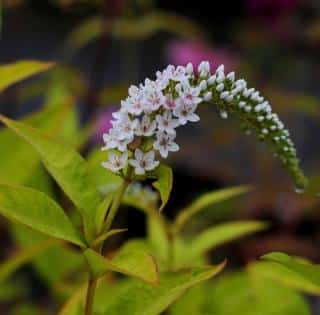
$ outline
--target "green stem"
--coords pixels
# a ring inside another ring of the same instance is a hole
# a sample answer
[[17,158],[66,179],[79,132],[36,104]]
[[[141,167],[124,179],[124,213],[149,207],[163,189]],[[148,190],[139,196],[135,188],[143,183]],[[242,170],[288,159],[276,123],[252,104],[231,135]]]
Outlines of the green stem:
[[174,270],[175,266],[175,235],[170,226],[170,230],[168,232],[168,266],[169,270]]
[[114,219],[115,216],[121,203],[122,198],[127,188],[131,182],[130,180],[124,180],[116,193],[116,194],[114,198],[109,212],[108,213],[106,220],[104,224],[103,231],[107,232],[110,228]]
[[[107,216],[106,221],[103,228],[104,231],[108,232],[112,224],[114,218],[118,210],[121,203],[122,198],[127,188],[130,183],[130,180],[124,180],[121,185],[116,194],[114,198],[109,212]],[[90,275],[87,291],[86,297],[85,308],[85,315],[93,315],[93,309],[94,297],[97,284],[97,280]],[[103,241],[98,244],[92,244],[92,249],[99,253],[101,253],[103,245]]]
[[91,276],[90,276],[88,284],[85,307],[85,315],[93,315],[93,307],[95,291],[97,283],[97,280],[92,278]]

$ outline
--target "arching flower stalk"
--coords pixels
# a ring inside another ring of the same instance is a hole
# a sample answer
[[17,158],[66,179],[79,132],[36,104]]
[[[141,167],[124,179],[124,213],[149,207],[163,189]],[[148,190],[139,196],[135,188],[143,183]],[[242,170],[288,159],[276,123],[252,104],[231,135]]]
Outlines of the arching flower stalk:
[[127,99],[121,102],[121,109],[113,114],[112,128],[103,137],[105,145],[103,149],[108,151],[108,160],[102,165],[125,178],[133,171],[136,176],[146,176],[159,165],[158,157],[167,158],[169,153],[179,151],[179,146],[175,141],[177,128],[190,122],[196,122],[200,120],[196,112],[198,107],[205,103],[211,103],[218,107],[222,118],[227,118],[230,113],[239,118],[243,124],[246,131],[255,132],[260,140],[266,141],[274,155],[278,157],[294,181],[297,188],[302,189],[306,186],[307,181],[299,166],[299,162],[293,142],[288,131],[275,112],[274,114],[270,104],[256,89],[247,87],[247,82],[243,79],[236,79],[234,71],[225,75],[223,64],[219,66],[213,74],[210,70],[210,64],[205,61],[199,65],[196,74],[191,63],[184,67],[170,65],[161,72],[157,71],[155,80],[146,79],[144,83],[137,86],[132,85],[129,89],[129,95]]

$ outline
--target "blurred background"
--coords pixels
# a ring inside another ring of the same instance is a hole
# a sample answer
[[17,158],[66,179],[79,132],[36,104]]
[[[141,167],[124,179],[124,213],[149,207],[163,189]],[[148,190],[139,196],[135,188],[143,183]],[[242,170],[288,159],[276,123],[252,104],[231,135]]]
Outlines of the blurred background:
[[[156,71],[163,68],[168,64],[183,65],[190,61],[196,66],[203,60],[209,60],[213,69],[223,63],[228,71],[235,70],[238,77],[246,78],[250,86],[257,87],[270,102],[291,131],[302,161],[303,168],[314,184],[319,184],[320,166],[319,136],[320,132],[320,0],[254,0],[220,1],[102,0],[56,0],[46,1],[2,0],[0,51],[0,62],[4,63],[24,59],[36,59],[57,62],[57,67],[45,74],[12,87],[0,95],[0,112],[12,118],[20,118],[38,110],[48,103],[60,101],[72,103],[75,109],[72,118],[63,127],[69,130],[69,140],[77,142],[78,148],[84,155],[102,145],[102,133],[110,127],[111,113],[119,107],[120,100],[126,97],[128,85],[137,84],[146,77],[153,78]],[[244,266],[266,252],[282,251],[320,262],[320,198],[311,193],[297,194],[292,183],[278,162],[254,136],[247,136],[240,129],[237,121],[222,119],[212,106],[200,109],[202,123],[186,127],[179,135],[180,151],[170,156],[174,171],[174,190],[164,215],[173,218],[180,209],[202,193],[213,189],[242,184],[254,184],[255,190],[242,198],[224,203],[214,211],[206,212],[188,228],[193,231],[218,222],[233,219],[260,219],[269,221],[271,228],[267,231],[215,251],[215,257],[228,257],[231,266]],[[47,285],[31,265],[26,265],[16,276],[22,293],[11,288],[13,296],[31,304],[40,297],[43,303],[50,303]],[[145,236],[145,217],[138,211],[124,211],[117,220],[130,228],[125,237]],[[1,252],[0,259],[4,259],[17,249],[19,237],[8,228],[7,223],[1,220],[0,231]],[[28,314],[28,307],[18,308],[8,294],[9,288],[0,289],[0,314]],[[315,311],[320,308],[320,303],[314,297],[310,302]],[[0,157],[9,148],[0,145]],[[123,241],[120,236],[112,246],[116,246]],[[11,170],[6,170],[9,178]]]

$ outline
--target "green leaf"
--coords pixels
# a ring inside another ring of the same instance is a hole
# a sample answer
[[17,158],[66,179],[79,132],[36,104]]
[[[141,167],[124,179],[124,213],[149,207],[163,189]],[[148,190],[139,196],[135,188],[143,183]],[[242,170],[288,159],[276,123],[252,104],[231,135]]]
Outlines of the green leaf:
[[0,92],[1,92],[11,85],[27,78],[34,75],[45,71],[53,67],[54,63],[49,62],[29,61],[20,61],[18,62],[12,63],[0,66]]
[[159,213],[153,213],[147,216],[147,227],[148,231],[147,233],[148,237],[148,241],[152,249],[152,253],[154,253],[157,259],[161,264],[165,263],[168,259],[169,253],[169,244],[168,237],[166,233],[165,226],[166,223]]
[[204,194],[198,198],[187,207],[181,210],[174,223],[174,227],[178,232],[182,228],[191,217],[198,213],[202,211],[208,207],[235,197],[248,192],[251,189],[250,186],[239,186],[237,187],[227,188],[211,192]]
[[11,220],[21,223],[27,226],[50,236],[71,242],[82,247],[86,247],[79,233],[75,229],[67,216],[57,203],[49,197],[43,193],[30,188],[22,187],[16,187],[0,184],[0,214]]
[[181,314],[188,315],[203,315],[207,314],[214,315],[310,315],[310,311],[307,302],[295,291],[277,284],[272,281],[268,281],[248,272],[235,272],[221,277],[216,281],[211,283],[207,290],[205,302],[200,305],[200,311],[192,314],[187,311]]
[[156,179],[152,184],[154,188],[158,190],[160,195],[161,201],[161,205],[159,209],[160,211],[164,208],[168,201],[171,193],[173,182],[173,176],[171,168],[163,164],[160,164],[152,173],[149,177],[155,177]]
[[[202,30],[192,21],[182,16],[163,11],[156,11],[150,12],[144,16],[132,17],[122,17],[113,22],[110,31],[111,35],[117,38],[133,39],[140,40],[145,39],[160,31],[164,31],[173,33],[190,38],[199,39],[203,34]],[[103,19],[97,15],[86,20],[74,28],[67,38],[65,45],[65,53],[69,55],[81,49],[101,35]]]
[[114,235],[116,235],[120,233],[126,232],[129,229],[113,229],[106,232],[97,237],[92,243],[92,247],[96,247],[97,246],[106,240],[110,237]]
[[286,254],[278,252],[274,252],[261,257],[269,262],[260,266],[260,274],[271,277],[273,279],[281,282],[288,286],[313,294],[320,295],[320,265],[316,265],[301,259],[292,257]]
[[99,205],[97,209],[96,214],[95,222],[97,229],[98,232],[100,232],[103,226],[105,218],[114,196],[114,192],[111,192],[107,194],[107,195],[104,199]]
[[257,221],[235,221],[237,222],[223,223],[218,225],[210,228],[200,233],[188,242],[187,241],[186,248],[185,257],[190,261],[205,254],[209,250],[223,244],[237,239],[262,230],[267,228],[267,225],[265,223]]
[[118,189],[122,182],[122,178],[116,175],[108,169],[102,169],[101,163],[106,160],[107,156],[105,151],[99,150],[93,150],[89,155],[87,159],[88,171],[93,182],[97,189],[101,195],[105,196],[110,193],[114,193]]
[[158,272],[156,263],[154,259],[151,255],[144,251],[137,249],[133,246],[129,244],[129,246],[124,246],[119,251],[115,258],[109,260],[105,258],[96,252],[88,248],[84,253],[86,257],[91,268],[92,272],[95,277],[99,277],[103,276],[106,272],[111,271],[119,272],[128,276],[135,277],[140,279],[148,283],[155,285],[158,281]]
[[87,287],[87,283],[76,290],[72,295],[62,307],[60,311],[59,311],[57,315],[77,315],[81,314],[80,311],[81,304],[80,303],[83,299],[86,293]]
[[[76,275],[81,278],[83,274],[82,272],[86,266],[86,262],[81,252],[69,246],[63,246],[62,242],[58,242],[57,244],[48,248],[33,258],[31,263],[38,274],[53,291],[57,284],[65,282],[65,279],[72,277],[74,279]],[[49,238],[45,235],[29,228],[21,224],[12,224],[10,228],[10,233],[14,241],[21,247],[31,247],[41,243],[48,242]]]
[[[0,142],[2,146],[7,148],[0,154],[0,180],[7,183],[24,185],[31,180],[36,183],[35,174],[40,173],[35,170],[39,167],[40,162],[37,153],[28,144],[9,129],[3,127],[0,132]],[[67,124],[66,118],[69,112],[73,110],[73,106],[68,102],[63,102],[61,103],[50,106],[45,105],[41,111],[29,115],[23,119],[23,122],[29,124],[46,132],[60,135],[60,124]]]
[[190,288],[204,281],[209,279],[221,271],[225,267],[225,262],[219,265],[211,267],[201,267],[188,270],[179,271],[172,273],[167,273],[161,274],[160,281],[156,287],[152,287],[146,284],[133,281],[119,294],[110,301],[105,309],[102,313],[102,315],[121,315],[125,314],[136,315],[158,315],[164,311],[175,301],[179,298]]
[[57,241],[51,239],[34,245],[29,247],[20,249],[19,251],[15,253],[10,257],[5,260],[0,266],[0,282],[3,282],[9,278],[11,274],[15,272],[18,269],[25,264],[29,262],[40,253],[46,250],[53,245],[57,244]]
[[79,209],[84,217],[85,230],[88,241],[92,240],[95,230],[95,215],[100,202],[100,197],[91,180],[88,174],[86,161],[75,151],[71,148],[63,143],[51,137],[44,135],[39,131],[24,124],[11,120],[0,115],[0,120],[18,135],[28,142],[36,151],[39,155],[46,168],[65,192]]
[[[171,306],[168,313],[171,315],[204,315],[203,310],[207,298],[209,286],[206,282],[198,285],[194,287],[189,290],[179,299]],[[208,313],[205,315],[213,315]]]

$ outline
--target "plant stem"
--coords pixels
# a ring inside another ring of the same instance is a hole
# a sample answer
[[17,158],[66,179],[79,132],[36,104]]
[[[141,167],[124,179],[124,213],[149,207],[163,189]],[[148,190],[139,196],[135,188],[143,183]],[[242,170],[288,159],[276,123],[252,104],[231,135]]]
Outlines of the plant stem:
[[168,232],[168,264],[169,270],[174,270],[175,266],[175,235],[172,231],[171,228]]
[[[127,188],[131,181],[129,180],[124,180],[118,190],[114,198],[104,226],[104,231],[106,231],[107,232],[110,228],[114,218],[116,214],[121,203],[122,198]],[[91,276],[90,276],[87,290],[85,306],[85,315],[93,315],[93,309],[94,297],[97,283],[97,279],[95,279]],[[103,245],[101,242],[96,248],[95,245],[92,249],[100,253],[101,253]]]
[[85,308],[85,315],[93,315],[93,307],[95,291],[97,283],[97,280],[92,278],[91,276],[90,276],[88,284],[86,299]]
[[125,192],[131,181],[127,180],[124,180],[116,193],[115,197],[114,198],[109,212],[108,213],[106,220],[104,224],[103,230],[106,232],[109,230],[120,205],[122,198]]

